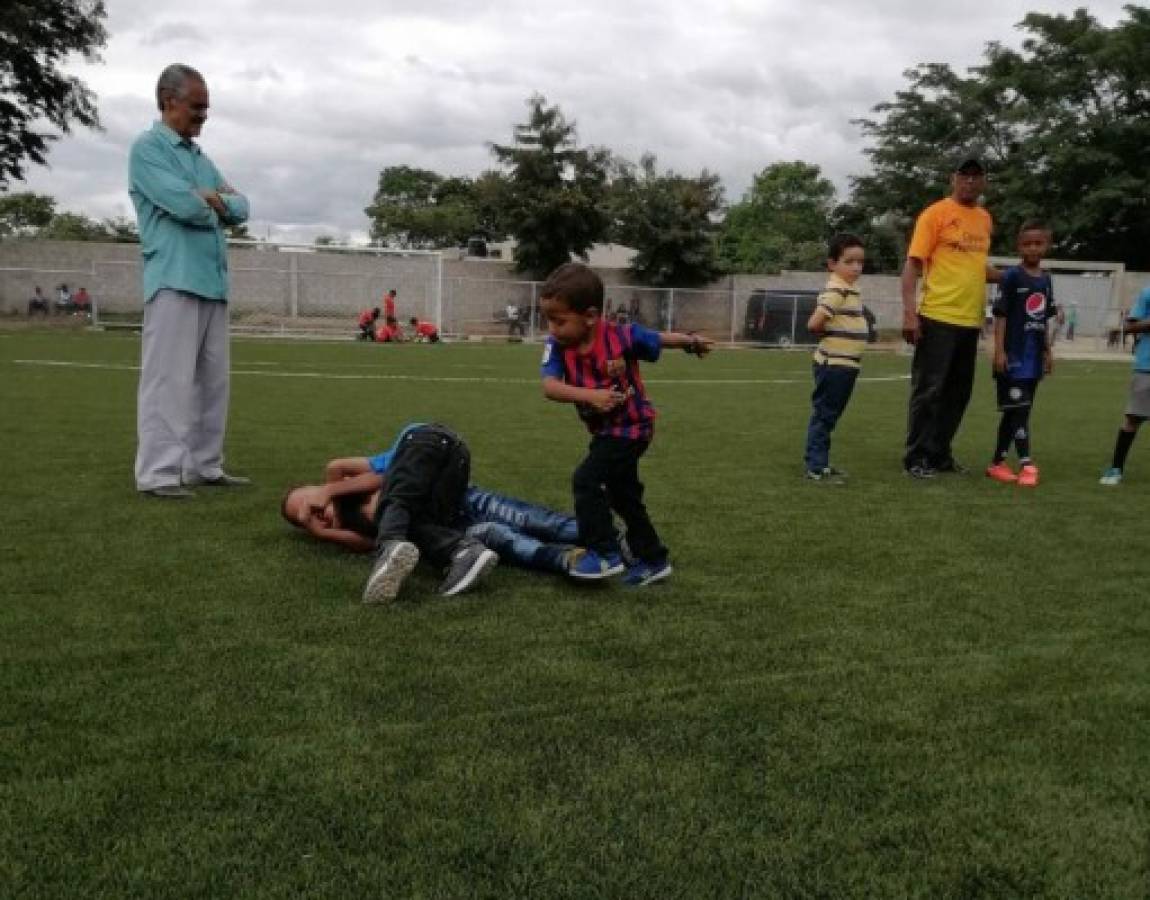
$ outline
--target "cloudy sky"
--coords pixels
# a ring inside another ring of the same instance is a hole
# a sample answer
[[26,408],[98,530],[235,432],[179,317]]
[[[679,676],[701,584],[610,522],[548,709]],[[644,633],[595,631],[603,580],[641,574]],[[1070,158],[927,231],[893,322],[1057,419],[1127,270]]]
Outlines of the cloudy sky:
[[[307,241],[320,232],[355,239],[367,236],[363,209],[371,199],[380,168],[404,163],[450,174],[476,175],[493,164],[486,142],[510,140],[512,125],[524,118],[526,97],[540,92],[576,121],[581,143],[604,145],[632,160],[651,150],[663,166],[691,174],[708,167],[722,176],[729,200],[739,199],[755,173],[776,160],[802,159],[817,164],[843,191],[848,176],[865,170],[860,133],[850,122],[903,86],[902,71],[919,62],[947,62],[960,68],[979,62],[986,41],[1020,42],[1014,26],[1028,11],[1067,12],[1082,4],[1060,0],[971,0],[946,4],[904,0],[794,2],[790,0],[586,0],[558,3],[547,0],[430,0],[365,3],[354,0],[108,0],[110,38],[101,64],[73,66],[98,94],[104,132],[79,131],[55,144],[48,169],[33,169],[26,188],[54,195],[61,207],[100,218],[132,214],[125,186],[126,153],[133,138],[155,118],[153,94],[157,73],[169,62],[187,62],[207,75],[213,110],[200,140],[229,180],[251,198],[254,235]],[[1108,25],[1123,17],[1121,0],[1094,0],[1091,12]]]

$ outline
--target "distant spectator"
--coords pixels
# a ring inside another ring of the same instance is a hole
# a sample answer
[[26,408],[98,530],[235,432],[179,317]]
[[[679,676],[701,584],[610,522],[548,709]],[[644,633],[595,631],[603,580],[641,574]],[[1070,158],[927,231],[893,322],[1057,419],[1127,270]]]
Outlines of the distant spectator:
[[1067,326],[1066,341],[1074,341],[1076,328],[1078,320],[1078,308],[1076,303],[1071,305],[1066,322]]
[[60,314],[68,314],[74,311],[75,307],[70,291],[66,284],[60,284],[57,289],[57,296],[55,302],[56,312]]
[[47,299],[43,294],[40,286],[36,286],[33,295],[28,302],[28,315],[30,316],[38,312],[44,315],[48,315],[49,311],[49,305]]
[[396,343],[405,341],[406,338],[395,317],[388,317],[377,329],[374,336],[375,342],[388,343]]
[[384,315],[385,319],[394,319],[396,316],[396,299],[397,293],[395,289],[390,289],[383,299]]
[[77,292],[73,299],[75,310],[78,315],[90,316],[92,303],[91,296],[85,287],[81,286]]
[[513,303],[509,303],[506,308],[506,312],[508,327],[508,336],[512,337],[517,334],[521,337],[526,337],[526,323],[523,321],[519,307]]
[[356,339],[369,341],[374,339],[375,324],[380,316],[380,309],[378,307],[364,310],[359,314],[357,325],[359,329]]
[[437,326],[433,323],[420,320],[416,317],[412,317],[409,321],[413,331],[413,339],[420,342],[438,343],[440,338]]

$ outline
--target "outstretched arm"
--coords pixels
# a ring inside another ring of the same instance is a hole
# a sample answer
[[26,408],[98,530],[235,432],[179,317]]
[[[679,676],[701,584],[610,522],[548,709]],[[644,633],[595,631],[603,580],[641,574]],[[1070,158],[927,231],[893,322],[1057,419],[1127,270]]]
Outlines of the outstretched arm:
[[713,349],[714,341],[704,336],[692,333],[670,332],[660,332],[660,339],[663,347],[675,349],[683,349],[692,354],[702,357]]

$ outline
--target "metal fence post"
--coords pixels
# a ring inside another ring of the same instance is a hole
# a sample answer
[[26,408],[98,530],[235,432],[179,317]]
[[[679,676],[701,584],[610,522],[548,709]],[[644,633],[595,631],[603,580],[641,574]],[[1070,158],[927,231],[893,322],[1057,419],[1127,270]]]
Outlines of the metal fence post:
[[675,295],[675,289],[672,287],[669,291],[669,296],[667,308],[667,320],[664,327],[669,331],[674,331],[674,317]]
[[798,297],[796,295],[792,297],[792,309],[791,332],[791,347],[796,346],[797,330],[797,305]]
[[731,279],[730,296],[730,343],[735,343],[737,316],[737,304],[734,279],[732,275]]
[[443,262],[441,253],[435,254],[435,284],[434,288],[436,309],[435,322],[437,329],[442,332],[444,330],[443,321]]
[[292,253],[289,260],[289,315],[291,319],[298,319],[299,295],[299,285],[298,254]]
[[533,343],[537,338],[536,329],[537,317],[537,295],[538,283],[533,281],[531,285],[530,324],[530,339]]

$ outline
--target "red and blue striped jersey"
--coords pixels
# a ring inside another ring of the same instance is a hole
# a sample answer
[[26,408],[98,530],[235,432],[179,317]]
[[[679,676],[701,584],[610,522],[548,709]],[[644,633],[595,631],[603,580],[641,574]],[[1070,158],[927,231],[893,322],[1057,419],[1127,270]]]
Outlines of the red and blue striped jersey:
[[[541,370],[543,377],[553,377],[573,386],[596,389],[614,389],[626,395],[625,402],[608,413],[601,413],[586,404],[576,404],[577,411],[592,434],[639,440],[651,440],[656,411],[646,395],[638,364],[640,360],[655,362],[659,357],[663,345],[659,333],[635,324],[611,324],[600,318],[595,327],[590,348],[586,352],[575,348],[565,348],[550,336],[546,341]],[[608,375],[608,363],[612,360],[623,360],[624,368],[621,374],[614,376]]]

